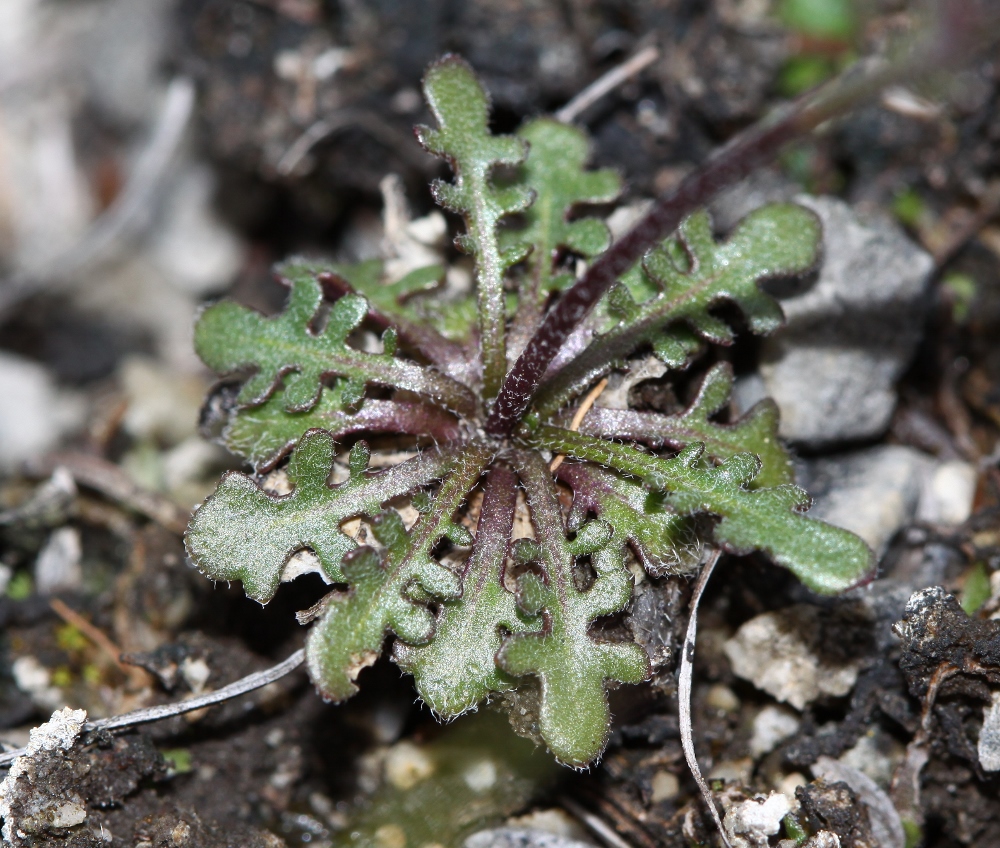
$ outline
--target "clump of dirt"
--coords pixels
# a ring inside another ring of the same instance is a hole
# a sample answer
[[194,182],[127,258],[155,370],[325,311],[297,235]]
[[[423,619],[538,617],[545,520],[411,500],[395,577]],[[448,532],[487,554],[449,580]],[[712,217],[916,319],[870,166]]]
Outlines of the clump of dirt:
[[795,796],[801,806],[802,819],[812,832],[825,830],[835,833],[839,838],[843,848],[876,848],[878,843],[873,838],[866,810],[858,801],[857,795],[843,782],[827,783],[823,781],[817,781],[796,789]]

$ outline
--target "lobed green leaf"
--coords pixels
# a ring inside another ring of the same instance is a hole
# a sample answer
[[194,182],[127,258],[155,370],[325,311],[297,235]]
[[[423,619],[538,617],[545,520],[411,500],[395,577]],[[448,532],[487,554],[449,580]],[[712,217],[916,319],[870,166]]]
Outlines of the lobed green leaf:
[[368,382],[416,392],[451,410],[464,415],[472,415],[477,407],[474,397],[466,387],[443,374],[400,359],[388,353],[374,354],[350,348],[346,339],[359,326],[369,311],[366,299],[357,295],[345,295],[332,304],[323,331],[312,330],[323,300],[322,286],[317,279],[303,275],[294,281],[285,312],[270,318],[232,302],[216,303],[201,314],[195,328],[195,347],[205,364],[222,375],[252,369],[256,372],[244,384],[237,401],[245,406],[263,403],[283,381],[285,408],[290,412],[310,410],[318,402],[324,380],[332,376],[344,378],[346,384],[341,390],[360,400]]
[[414,295],[429,293],[439,289],[445,275],[445,268],[438,264],[415,269],[398,280],[391,282],[384,279],[384,266],[381,260],[373,259],[352,264],[332,263],[324,268],[326,272],[339,275],[358,293],[366,297],[378,312],[394,320],[420,321],[422,315],[412,307]]
[[736,553],[764,550],[775,562],[791,570],[807,586],[818,593],[833,594],[850,588],[869,576],[874,564],[872,551],[857,535],[801,514],[811,504],[808,494],[791,484],[751,491],[747,488],[759,471],[760,461],[751,454],[737,454],[716,468],[698,465],[704,448],[701,444],[691,445],[671,460],[653,456],[623,445],[547,425],[537,425],[532,429],[525,428],[524,435],[533,445],[606,466],[643,480],[651,490],[669,492],[665,503],[680,515],[706,513],[721,517],[713,532],[716,541]]
[[[529,572],[522,579],[520,589],[522,603],[545,613],[545,628],[537,633],[517,633],[506,639],[496,661],[509,675],[537,675],[541,685],[539,731],[550,751],[561,763],[581,768],[601,755],[611,726],[606,687],[607,681],[637,683],[649,677],[649,662],[644,650],[634,643],[603,642],[591,636],[590,627],[598,617],[621,611],[631,598],[632,579],[616,546],[609,544],[612,535],[608,527],[597,522],[580,529],[574,542],[567,541],[554,483],[547,465],[536,452],[520,451],[516,456],[517,469],[527,491],[544,580]],[[595,580],[584,590],[577,588],[574,570],[577,555],[590,554]]]
[[503,634],[537,630],[541,625],[535,616],[520,609],[514,595],[504,587],[504,572],[513,522],[517,491],[514,475],[504,466],[496,466],[490,471],[480,515],[475,545],[462,576],[463,592],[462,597],[442,602],[433,639],[425,645],[415,646],[398,641],[394,648],[394,659],[403,670],[413,675],[419,695],[435,714],[444,718],[453,718],[471,709],[492,694],[510,690],[517,681],[497,667],[496,656],[502,645]]
[[822,229],[818,217],[811,211],[791,203],[778,203],[759,208],[742,220],[725,242],[716,243],[707,211],[690,215],[679,228],[678,237],[688,263],[680,264],[671,239],[647,255],[643,264],[646,275],[656,286],[657,294],[638,304],[627,286],[620,284],[609,293],[609,308],[618,324],[593,340],[590,345],[540,388],[536,408],[543,414],[552,414],[593,381],[642,345],[649,345],[671,368],[682,364],[696,348],[698,337],[720,344],[731,344],[733,331],[710,310],[722,300],[738,304],[754,333],[768,333],[780,326],[784,316],[776,301],[758,288],[762,279],[801,274],[813,268],[818,258]]
[[424,94],[440,128],[418,127],[418,139],[428,151],[447,160],[455,173],[455,183],[433,182],[432,188],[436,201],[444,207],[464,216],[468,232],[455,241],[459,248],[475,257],[479,328],[484,396],[489,399],[495,395],[506,370],[504,274],[509,267],[524,258],[525,252],[520,246],[501,251],[497,236],[497,224],[504,216],[524,210],[532,201],[532,193],[519,186],[495,187],[491,179],[492,170],[499,165],[515,165],[525,158],[525,142],[513,136],[494,136],[489,129],[489,98],[471,68],[456,56],[447,56],[431,66],[424,77]]
[[429,598],[448,599],[461,595],[461,578],[432,558],[433,548],[442,537],[462,537],[453,517],[492,455],[484,444],[470,443],[450,462],[431,510],[423,513],[408,534],[397,512],[387,511],[375,516],[372,523],[378,540],[385,548],[381,552],[370,546],[361,547],[344,557],[342,568],[349,590],[328,595],[322,615],[310,632],[306,646],[307,664],[313,682],[325,699],[343,701],[358,691],[354,681],[361,669],[375,661],[389,632],[395,633],[401,640],[413,645],[425,644],[434,633],[434,617],[423,602]]
[[235,409],[222,431],[222,441],[231,452],[249,461],[259,473],[269,470],[294,449],[306,430],[320,428],[329,431],[335,439],[357,433],[387,433],[429,437],[437,441],[451,441],[461,437],[462,431],[456,418],[444,410],[422,402],[363,399],[359,406],[347,403],[342,394],[342,383],[338,381],[331,387],[324,387],[316,406],[304,412],[289,412],[282,393],[278,392],[258,406]]
[[412,491],[442,475],[453,461],[445,451],[432,450],[377,474],[367,472],[368,448],[361,442],[352,449],[350,475],[345,482],[331,487],[328,483],[333,464],[334,442],[330,434],[322,430],[309,430],[303,437],[288,466],[288,478],[295,489],[284,497],[264,491],[252,477],[233,471],[224,475],[215,493],[195,512],[184,538],[190,558],[202,573],[214,580],[241,580],[246,596],[266,604],[276,592],[284,565],[294,552],[307,548],[315,552],[329,582],[344,582],[340,559],[357,544],[339,529],[345,519],[376,511],[386,500]]
[[554,266],[560,250],[564,249],[589,259],[605,251],[610,243],[610,233],[606,223],[595,217],[569,218],[579,205],[611,202],[621,193],[621,178],[614,170],[606,169],[588,171],[586,167],[591,151],[590,141],[582,130],[549,118],[538,118],[525,124],[517,133],[530,145],[518,182],[535,193],[535,202],[523,213],[524,227],[501,232],[503,246],[512,248],[518,245],[523,253],[529,253],[530,273],[521,293],[521,308],[537,318],[545,297],[552,291],[573,280],[571,274],[553,278]]
[[558,477],[573,489],[574,498],[570,521],[571,530],[583,525],[584,518],[591,512],[609,524],[614,530],[613,543],[619,547],[630,546],[647,572],[653,575],[688,573],[696,569],[700,560],[702,541],[691,518],[665,509],[661,499],[652,494],[641,484],[606,469],[585,463],[565,462],[558,469]]
[[670,447],[683,448],[694,443],[702,443],[708,456],[722,460],[747,452],[757,455],[761,462],[761,470],[751,484],[751,488],[770,487],[793,482],[794,472],[790,458],[778,436],[778,410],[776,404],[769,398],[758,403],[734,424],[720,424],[709,420],[728,404],[733,384],[733,372],[729,363],[718,363],[708,372],[688,409],[677,415],[670,416],[654,413],[592,407],[579,426],[580,432],[602,437],[636,441],[654,448]]
[[[475,324],[475,300],[471,297],[446,304],[431,295],[439,290],[445,276],[445,269],[440,264],[417,268],[395,281],[385,279],[384,264],[379,258],[355,263],[333,263],[297,258],[281,263],[276,268],[277,277],[291,288],[298,279],[314,279],[320,282],[327,297],[333,299],[352,293],[363,295],[369,303],[368,317],[375,325],[395,331],[403,343],[421,355],[447,375],[466,384],[471,384],[478,380],[478,372],[466,352],[463,342],[467,341],[468,329]],[[443,318],[452,315],[459,302],[470,313],[458,333]]]

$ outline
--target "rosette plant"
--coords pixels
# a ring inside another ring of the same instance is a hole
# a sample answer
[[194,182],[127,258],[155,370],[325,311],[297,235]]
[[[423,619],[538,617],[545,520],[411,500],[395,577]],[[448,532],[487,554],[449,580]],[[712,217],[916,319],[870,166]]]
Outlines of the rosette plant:
[[[223,419],[218,438],[253,466],[254,474],[229,472],[192,519],[185,541],[194,564],[213,581],[240,580],[247,595],[263,604],[307,562],[331,585],[331,592],[308,613],[307,665],[322,697],[341,702],[355,693],[357,675],[387,648],[435,715],[450,719],[490,699],[515,703],[558,761],[581,768],[601,755],[610,725],[607,686],[639,683],[651,674],[648,654],[619,627],[601,627],[601,621],[627,610],[639,570],[655,576],[694,571],[704,545],[739,554],[760,550],[818,593],[836,593],[866,578],[873,556],[858,536],[807,517],[809,495],[793,485],[790,461],[777,436],[777,408],[767,400],[729,424],[715,417],[726,407],[734,375],[725,362],[710,367],[689,407],[673,414],[628,408],[629,387],[645,375],[681,372],[709,345],[729,345],[734,333],[716,307],[735,305],[753,333],[769,333],[782,323],[782,309],[759,285],[769,278],[809,273],[819,262],[822,228],[812,212],[788,202],[759,208],[718,241],[707,213],[661,204],[614,246],[605,222],[585,212],[613,203],[622,187],[615,171],[587,169],[589,142],[581,130],[545,117],[529,121],[515,136],[490,132],[488,97],[470,67],[452,55],[429,67],[423,89],[437,126],[417,128],[420,144],[448,162],[455,179],[432,183],[435,201],[465,221],[455,246],[474,260],[470,289],[442,285],[449,271],[439,263],[397,274],[381,260],[350,265],[291,260],[276,270],[289,293],[285,311],[270,318],[228,301],[207,307],[196,324],[196,350],[207,365],[242,384],[216,390],[213,406]],[[706,191],[702,173],[688,199]]]

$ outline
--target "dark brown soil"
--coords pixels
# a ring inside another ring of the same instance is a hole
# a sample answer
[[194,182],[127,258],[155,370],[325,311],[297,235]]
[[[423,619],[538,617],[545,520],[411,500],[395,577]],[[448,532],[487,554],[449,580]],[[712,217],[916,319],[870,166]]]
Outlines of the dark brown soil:
[[[864,738],[881,740],[902,782],[913,757],[927,760],[915,773],[920,792],[888,791],[926,848],[1000,845],[1000,778],[981,769],[976,744],[986,706],[1000,683],[1000,627],[996,597],[970,618],[948,594],[935,595],[892,630],[928,568],[948,591],[960,591],[974,564],[991,574],[1000,569],[1000,477],[996,451],[1000,414],[1000,60],[984,58],[953,84],[926,93],[940,108],[921,116],[870,106],[795,149],[779,167],[810,189],[890,212],[904,190],[920,197],[920,214],[904,218],[910,234],[938,259],[937,280],[968,273],[980,283],[960,315],[954,289],[939,285],[921,349],[901,388],[901,403],[886,441],[980,464],[975,514],[960,528],[904,528],[885,556],[875,604],[812,598],[784,572],[756,557],[724,561],[703,603],[695,689],[695,739],[705,762],[740,764],[741,776],[724,786],[733,798],[766,793],[796,772],[802,825],[836,832],[845,848],[875,845],[867,810],[847,784],[809,779],[809,768],[822,756],[838,758]],[[492,92],[499,130],[556,107],[644,44],[658,44],[662,59],[589,109],[582,118],[596,139],[596,163],[618,167],[628,180],[627,200],[657,193],[781,99],[781,71],[798,55],[841,56],[850,46],[809,41],[763,19],[740,17],[751,2],[520,0],[324,2],[305,0],[178,0],[171,66],[198,81],[197,144],[219,176],[218,208],[253,248],[232,293],[244,303],[273,308],[284,296],[267,271],[270,263],[294,251],[336,250],[347,232],[380,214],[379,182],[389,171],[402,175],[417,210],[431,208],[426,185],[438,166],[413,143],[411,127],[429,117],[416,95],[423,66],[447,50],[464,54]],[[39,793],[85,806],[86,825],[68,828],[41,826],[21,844],[59,848],[124,845],[146,848],[359,844],[403,848],[390,824],[420,819],[400,787],[382,777],[387,752],[426,742],[442,758],[467,719],[440,728],[393,665],[384,659],[362,674],[362,694],[342,708],[322,704],[301,673],[202,714],[162,722],[124,735],[88,738],[69,752],[39,759],[30,780]],[[120,668],[36,595],[0,598],[0,733],[23,745],[25,729],[48,719],[48,709],[14,684],[13,662],[27,656],[56,674],[69,701],[97,715],[136,707],[141,693],[158,703],[189,697],[200,685],[183,668],[205,668],[210,689],[280,661],[303,642],[294,614],[323,595],[319,580],[300,579],[263,610],[234,587],[213,586],[187,565],[175,523],[87,486],[61,500],[38,494],[47,474],[0,477],[0,563],[26,573],[51,529],[68,523],[82,532],[85,581],[60,599],[133,656]],[[633,846],[714,844],[713,830],[684,763],[676,717],[675,666],[689,591],[686,581],[665,578],[647,583],[628,624],[659,663],[652,683],[612,692],[616,724],[604,762],[584,775],[549,767],[542,753],[526,756],[502,724],[484,722],[486,745],[508,783],[471,812],[442,776],[433,815],[440,845],[457,845],[474,829],[532,809],[562,806],[574,817],[584,808]],[[813,604],[823,647],[835,658],[861,660],[857,683],[846,697],[821,699],[806,708],[797,732],[757,759],[749,749],[752,719],[772,699],[734,675],[720,646],[745,620],[798,603]],[[43,293],[0,324],[0,347],[29,356],[110,409],[120,396],[112,374],[125,353],[150,350],[148,339],[71,315],[55,323],[61,300]],[[344,70],[312,86],[276,74],[282,50],[322,51],[348,45]],[[85,438],[65,448],[118,463],[130,444],[114,423],[97,420]],[[913,11],[904,0],[879,0],[856,45],[873,49]],[[281,171],[282,155],[321,118],[332,127],[289,172]],[[651,409],[677,405],[676,394],[647,383],[640,402]],[[750,343],[732,350],[739,371],[751,371],[757,351]]]

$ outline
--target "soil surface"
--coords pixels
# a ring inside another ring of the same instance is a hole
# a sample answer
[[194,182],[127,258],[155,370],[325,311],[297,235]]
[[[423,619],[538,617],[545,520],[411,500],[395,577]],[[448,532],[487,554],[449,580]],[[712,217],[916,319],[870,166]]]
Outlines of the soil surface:
[[[837,195],[861,209],[892,215],[935,259],[933,306],[889,431],[880,441],[975,465],[978,480],[971,518],[950,527],[911,521],[892,537],[870,594],[820,601],[764,557],[724,558],[702,602],[694,688],[695,744],[712,784],[729,805],[777,790],[795,799],[803,832],[832,831],[845,848],[889,848],[901,821],[908,846],[1000,846],[1000,579],[1000,345],[1000,59],[986,59],[927,90],[895,92],[791,149],[774,170],[812,193]],[[427,181],[443,171],[413,140],[412,126],[430,120],[418,94],[422,68],[448,50],[465,55],[492,93],[498,131],[561,106],[589,83],[647,45],[659,48],[658,60],[585,110],[579,118],[595,138],[595,165],[618,167],[627,180],[626,203],[667,190],[717,146],[784,100],[805,71],[827,74],[855,54],[879,49],[917,13],[906,0],[878,0],[847,36],[816,35],[781,24],[767,2],[519,0],[321,2],[317,0],[180,0],[168,5],[171,39],[158,72],[193,78],[198,93],[188,145],[215,179],[214,211],[246,247],[228,295],[248,305],[274,311],[285,296],[268,271],[272,263],[296,251],[359,256],[379,237],[380,180],[400,174],[416,215],[431,210]],[[526,828],[554,817],[564,832],[598,844],[644,848],[715,844],[717,836],[684,762],[677,716],[675,664],[687,617],[690,581],[665,576],[640,586],[626,623],[658,662],[652,682],[611,692],[615,726],[604,760],[585,774],[558,768],[489,709],[441,727],[387,658],[361,674],[361,694],[342,707],[323,704],[301,672],[226,704],[120,734],[93,734],[33,760],[7,815],[28,825],[14,844],[59,847],[374,845],[384,848],[460,844],[470,833],[514,819]],[[0,471],[0,562],[9,581],[0,603],[0,737],[13,748],[66,703],[97,717],[207,692],[284,659],[304,641],[294,616],[324,595],[315,574],[285,586],[265,609],[244,597],[238,586],[214,586],[188,565],[180,536],[189,510],[233,461],[213,452],[202,464],[199,480],[179,495],[147,472],[185,442],[163,430],[140,437],[127,421],[141,394],[129,389],[126,364],[143,357],[179,411],[193,409],[208,380],[178,374],[159,342],[140,324],[106,320],[55,286],[42,286],[0,318],[0,349],[43,365],[55,384],[88,406],[84,426],[27,466]],[[832,675],[848,668],[852,684],[792,710],[734,672],[725,645],[747,621],[768,613]],[[107,171],[132,127],[90,103],[79,107],[74,136],[89,177],[113,198],[121,180]],[[65,527],[81,549],[78,578],[45,594],[38,585],[38,556]],[[672,411],[690,387],[646,382],[632,399],[644,408]],[[751,340],[725,353],[741,375],[754,371],[760,351]],[[487,761],[494,770],[486,792],[472,792],[467,776]],[[825,758],[847,764],[867,785],[824,769]],[[982,752],[987,734],[995,733],[993,762]],[[764,725],[779,727],[767,745],[758,739]],[[899,814],[886,832],[886,802]]]

